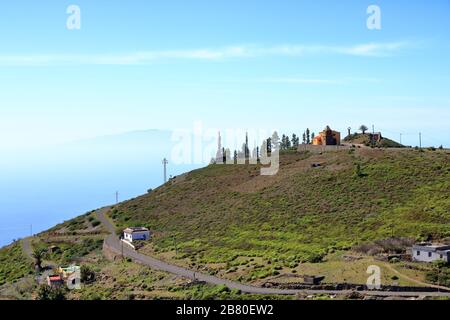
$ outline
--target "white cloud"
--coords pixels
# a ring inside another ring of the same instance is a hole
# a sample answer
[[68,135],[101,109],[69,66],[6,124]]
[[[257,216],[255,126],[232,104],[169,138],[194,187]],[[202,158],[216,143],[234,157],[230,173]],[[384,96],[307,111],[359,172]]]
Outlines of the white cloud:
[[259,79],[255,80],[259,82],[272,83],[293,84],[330,85],[343,85],[360,82],[379,83],[383,80],[376,78],[368,78],[348,77],[344,77],[332,79],[326,78],[307,77],[299,76],[290,76],[286,77],[271,77]]
[[161,60],[201,60],[212,61],[241,58],[273,56],[286,56],[297,57],[315,54],[329,55],[332,54],[368,57],[383,57],[391,55],[410,45],[408,42],[396,42],[392,43],[372,43],[349,46],[298,45],[283,45],[267,47],[250,45],[225,47],[221,48],[211,49],[178,50],[156,51],[145,51],[128,53],[106,54],[58,54],[42,55],[38,54],[22,55],[0,55],[0,66],[37,66],[60,65],[136,65],[149,64]]
[[261,82],[272,83],[294,84],[339,84],[343,82],[340,80],[325,79],[315,78],[292,77],[280,77],[278,78],[265,78],[260,80]]
[[373,43],[358,45],[352,47],[346,48],[337,48],[337,50],[345,54],[360,56],[386,56],[390,55],[396,51],[406,46],[408,46],[408,42],[397,42],[395,43]]

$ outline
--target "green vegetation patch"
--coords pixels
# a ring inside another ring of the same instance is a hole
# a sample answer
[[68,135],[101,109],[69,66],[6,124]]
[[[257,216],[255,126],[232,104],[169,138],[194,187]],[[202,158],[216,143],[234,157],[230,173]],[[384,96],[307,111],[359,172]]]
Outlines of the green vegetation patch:
[[28,275],[33,274],[32,264],[30,260],[25,256],[22,250],[21,242],[16,242],[8,246],[0,249],[0,285],[13,282],[19,279]]

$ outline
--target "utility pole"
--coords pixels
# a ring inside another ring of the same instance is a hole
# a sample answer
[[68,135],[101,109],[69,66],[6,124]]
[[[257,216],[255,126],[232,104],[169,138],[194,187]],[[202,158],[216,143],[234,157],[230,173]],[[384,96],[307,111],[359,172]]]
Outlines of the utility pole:
[[168,163],[168,161],[165,157],[162,161],[162,162],[164,166],[164,183],[168,182],[167,181],[167,169],[166,167]]
[[119,200],[119,193],[120,192],[116,191],[115,196],[116,200],[116,204],[118,204]]
[[402,133],[400,133],[400,141],[399,141],[401,145],[402,143]]
[[419,147],[421,150],[422,146],[422,136],[420,131],[419,133]]
[[32,224],[30,224],[30,234],[31,238],[33,235],[33,231]]
[[374,146],[375,138],[374,133],[375,135],[374,126],[373,124],[372,126],[372,131],[371,144],[373,148]]

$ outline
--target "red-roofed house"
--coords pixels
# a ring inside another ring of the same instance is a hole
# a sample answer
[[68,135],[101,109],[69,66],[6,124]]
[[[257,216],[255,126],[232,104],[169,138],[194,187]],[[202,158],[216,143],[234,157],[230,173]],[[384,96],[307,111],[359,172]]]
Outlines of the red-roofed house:
[[47,284],[52,287],[58,287],[62,285],[63,285],[64,282],[60,275],[49,275],[47,278]]

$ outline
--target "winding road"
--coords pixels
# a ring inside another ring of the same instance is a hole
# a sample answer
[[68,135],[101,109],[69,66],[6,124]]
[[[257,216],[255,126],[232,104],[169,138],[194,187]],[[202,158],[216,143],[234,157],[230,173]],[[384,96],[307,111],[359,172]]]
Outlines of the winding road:
[[[110,234],[105,238],[105,244],[116,253],[132,259],[136,262],[143,264],[157,270],[168,272],[189,279],[201,281],[214,285],[224,285],[231,289],[237,289],[244,293],[274,295],[294,295],[299,293],[308,295],[317,294],[345,294],[355,292],[351,290],[307,290],[287,289],[265,288],[252,286],[194,271],[165,262],[146,255],[141,254],[132,249],[121,241],[115,234],[115,227],[107,215],[111,207],[105,207],[96,211],[97,217]],[[431,296],[445,296],[450,297],[450,292],[402,292],[380,291],[373,291],[365,290],[363,291],[358,291],[360,294],[374,296],[397,296],[408,297]]]

